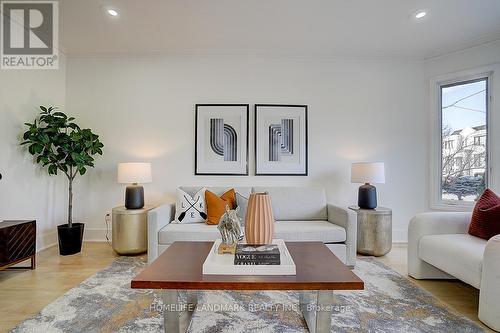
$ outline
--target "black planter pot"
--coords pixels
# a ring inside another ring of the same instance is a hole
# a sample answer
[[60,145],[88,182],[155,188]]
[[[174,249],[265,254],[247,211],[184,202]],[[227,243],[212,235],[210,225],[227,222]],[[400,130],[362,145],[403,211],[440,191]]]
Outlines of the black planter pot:
[[58,232],[59,245],[59,249],[60,255],[70,255],[75,254],[80,252],[82,244],[84,231],[84,223],[73,223],[71,227],[67,224],[57,226]]

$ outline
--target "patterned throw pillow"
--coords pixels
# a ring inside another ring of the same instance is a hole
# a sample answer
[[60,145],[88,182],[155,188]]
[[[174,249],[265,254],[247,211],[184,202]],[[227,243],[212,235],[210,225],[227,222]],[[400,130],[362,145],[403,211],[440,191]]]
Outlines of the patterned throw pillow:
[[474,236],[487,240],[496,235],[500,234],[500,198],[494,192],[489,189],[486,189],[476,204],[473,213],[468,233]]
[[230,209],[235,209],[236,205],[236,200],[235,193],[234,189],[230,189],[221,196],[220,197],[213,193],[207,190],[205,193],[205,195],[207,206],[207,213],[208,217],[206,223],[210,225],[216,225],[219,223],[220,219],[226,210],[226,206],[229,206]]
[[204,222],[207,218],[207,214],[205,198],[205,194],[206,188],[202,188],[192,196],[180,189],[177,189],[176,212],[175,222],[187,224],[188,223],[200,223]]

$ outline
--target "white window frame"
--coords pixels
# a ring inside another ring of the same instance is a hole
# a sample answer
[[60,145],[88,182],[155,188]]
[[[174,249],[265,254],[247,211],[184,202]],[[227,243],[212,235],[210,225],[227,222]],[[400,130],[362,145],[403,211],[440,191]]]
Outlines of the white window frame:
[[454,200],[443,200],[441,191],[442,171],[442,121],[441,98],[441,87],[446,85],[474,80],[483,78],[487,78],[487,93],[486,136],[487,143],[486,150],[486,163],[488,168],[487,173],[486,186],[490,187],[492,183],[491,175],[492,175],[491,155],[492,151],[491,138],[491,121],[492,99],[492,85],[493,71],[494,67],[483,67],[478,69],[459,72],[436,77],[430,80],[430,104],[432,133],[431,131],[430,168],[429,186],[430,192],[430,209],[453,211],[471,211],[476,202],[470,202]]

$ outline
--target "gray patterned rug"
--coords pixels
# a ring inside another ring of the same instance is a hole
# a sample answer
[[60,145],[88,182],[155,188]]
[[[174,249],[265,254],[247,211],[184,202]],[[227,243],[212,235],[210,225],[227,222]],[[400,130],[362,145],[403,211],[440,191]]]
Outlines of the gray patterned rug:
[[[108,267],[77,286],[46,307],[41,312],[14,328],[11,332],[163,332],[160,298],[152,291],[130,289],[130,280],[146,265],[143,259],[137,258],[120,257]],[[335,292],[336,307],[332,319],[332,332],[483,332],[481,328],[471,321],[451,311],[438,302],[434,297],[391,269],[373,259],[362,259],[357,261],[355,272],[365,283],[365,291]],[[204,292],[201,296],[190,327],[189,332],[229,332],[233,333],[246,332],[307,332],[306,324],[297,306],[299,296],[294,292]]]

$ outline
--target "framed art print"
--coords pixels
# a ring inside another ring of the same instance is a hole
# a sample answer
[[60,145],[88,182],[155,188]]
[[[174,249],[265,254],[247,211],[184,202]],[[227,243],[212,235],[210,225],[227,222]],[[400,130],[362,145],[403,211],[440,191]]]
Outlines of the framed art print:
[[248,142],[249,104],[197,104],[195,115],[195,175],[248,175]]
[[308,175],[308,130],[307,105],[271,105],[257,104],[255,107],[255,175]]

